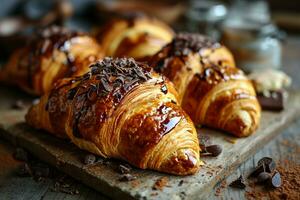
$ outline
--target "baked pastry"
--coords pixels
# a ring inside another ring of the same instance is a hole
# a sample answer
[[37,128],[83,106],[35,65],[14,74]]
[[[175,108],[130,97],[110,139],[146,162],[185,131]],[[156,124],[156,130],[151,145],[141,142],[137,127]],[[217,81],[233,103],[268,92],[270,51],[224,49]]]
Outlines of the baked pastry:
[[122,159],[142,169],[150,169],[180,175],[194,174],[199,167],[199,145],[196,131],[191,120],[177,103],[177,94],[172,84],[161,76],[151,71],[149,67],[130,59],[116,59],[106,58],[92,65],[89,73],[77,78],[68,78],[59,80],[51,91],[43,96],[38,104],[31,107],[26,117],[27,123],[36,128],[44,129],[57,136],[69,138],[74,144],[81,148],[104,157]]
[[255,131],[259,125],[261,110],[258,101],[257,102],[255,91],[251,83],[246,77],[242,71],[235,67],[234,58],[227,48],[203,36],[195,34],[182,33],[177,35],[171,43],[167,45],[151,59],[150,64],[156,71],[163,74],[173,82],[179,94],[179,100],[182,106],[196,124],[205,125],[209,127],[223,130],[240,137],[247,136]]
[[41,95],[50,90],[54,82],[60,78],[80,75],[86,73],[89,69],[88,67],[90,63],[95,61],[103,57],[102,49],[94,38],[91,37],[86,34],[67,30],[67,29],[55,26],[50,27],[38,32],[26,46],[16,50],[11,56],[8,62],[0,72],[0,80],[6,82],[17,85],[28,92],[37,95]]
[[106,56],[119,57],[132,57],[137,60],[144,61],[159,51],[163,46],[171,41],[174,35],[174,34],[171,28],[162,22],[156,19],[143,16],[129,16],[122,19],[114,19],[107,23],[101,30],[96,33],[96,37],[101,44],[104,50]]

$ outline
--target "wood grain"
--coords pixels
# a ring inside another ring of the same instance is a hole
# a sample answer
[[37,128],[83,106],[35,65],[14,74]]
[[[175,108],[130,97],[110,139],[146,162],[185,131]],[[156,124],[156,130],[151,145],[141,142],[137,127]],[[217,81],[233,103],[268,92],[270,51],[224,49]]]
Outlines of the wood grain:
[[[147,170],[141,170],[135,169],[132,173],[138,177],[138,183],[126,183],[118,181],[120,175],[111,167],[101,164],[93,166],[87,167],[82,164],[82,159],[86,153],[68,142],[56,138],[42,131],[35,130],[24,123],[24,115],[27,109],[21,110],[12,110],[8,108],[0,111],[0,123],[2,126],[1,136],[26,149],[41,159],[55,166],[59,169],[97,190],[102,192],[115,199],[130,199],[134,198],[139,199],[166,199],[171,197],[173,199],[180,199],[184,198],[193,199],[205,198],[208,194],[218,182],[235,170],[240,164],[259,149],[263,145],[278,134],[280,129],[285,127],[300,114],[300,106],[298,103],[300,100],[300,92],[291,92],[285,111],[278,113],[264,112],[262,116],[262,122],[260,128],[255,134],[247,138],[238,139],[234,145],[227,140],[233,138],[222,133],[207,129],[201,129],[200,133],[206,135],[210,135],[214,143],[223,145],[223,153],[217,158],[203,158],[206,164],[196,175],[185,177],[181,177],[171,176]],[[169,178],[168,186],[161,191],[153,191],[152,187],[156,180],[166,176]],[[15,95],[13,90],[7,90],[3,89],[2,92],[11,101],[14,97],[9,96],[9,94]],[[184,185],[178,186],[180,180],[184,180]],[[114,161],[112,165],[118,165]]]

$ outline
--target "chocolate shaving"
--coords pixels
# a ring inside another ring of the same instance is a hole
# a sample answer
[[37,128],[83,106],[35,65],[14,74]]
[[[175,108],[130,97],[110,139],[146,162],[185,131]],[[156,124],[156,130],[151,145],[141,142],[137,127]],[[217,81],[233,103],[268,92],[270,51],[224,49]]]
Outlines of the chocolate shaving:
[[212,49],[219,48],[221,45],[219,43],[215,42],[209,38],[199,34],[187,33],[180,33],[176,35],[176,36],[170,44],[172,48],[172,53],[170,54],[177,56],[186,56],[191,52],[195,53],[199,53],[202,49],[207,48],[214,48]]
[[246,187],[244,179],[242,175],[240,177],[228,185],[231,187],[242,189],[244,189]]

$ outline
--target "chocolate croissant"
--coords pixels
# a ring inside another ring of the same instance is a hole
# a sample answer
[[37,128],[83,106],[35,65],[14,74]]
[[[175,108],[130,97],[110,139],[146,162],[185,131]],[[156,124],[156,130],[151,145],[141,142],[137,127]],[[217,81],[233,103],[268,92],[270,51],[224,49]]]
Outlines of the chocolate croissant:
[[161,76],[151,71],[149,67],[130,59],[116,59],[106,58],[92,65],[89,73],[77,78],[68,78],[59,80],[54,88],[43,96],[38,104],[31,107],[26,117],[27,123],[36,128],[44,129],[57,136],[68,138],[76,145],[81,148],[104,157],[122,159],[142,169],[150,169],[180,175],[194,174],[199,167],[200,160],[199,155],[199,145],[196,131],[191,120],[177,103],[177,94],[172,84]]
[[246,77],[241,70],[235,67],[234,58],[227,48],[201,35],[183,33],[177,35],[171,43],[167,45],[151,59],[150,64],[156,71],[163,74],[173,82],[179,94],[179,100],[183,108],[190,116],[194,123],[214,128],[223,130],[239,137],[247,136],[255,131],[259,125],[261,110],[258,101],[257,102],[255,91],[251,83]]
[[150,18],[143,16],[139,16],[137,17],[129,17],[122,19],[115,19],[107,23],[107,25],[102,29],[96,35],[104,50],[106,56],[119,57],[132,57],[137,60],[144,61],[156,53],[165,45],[171,41],[174,35],[172,29],[162,22],[156,19]]
[[101,48],[95,39],[83,33],[75,32],[55,26],[50,27],[38,32],[26,46],[20,49],[15,50],[8,62],[0,72],[0,79],[1,81],[17,85],[28,92],[37,95],[41,95],[50,90],[54,82],[60,78],[81,75],[87,72],[89,64],[103,57],[102,49]]

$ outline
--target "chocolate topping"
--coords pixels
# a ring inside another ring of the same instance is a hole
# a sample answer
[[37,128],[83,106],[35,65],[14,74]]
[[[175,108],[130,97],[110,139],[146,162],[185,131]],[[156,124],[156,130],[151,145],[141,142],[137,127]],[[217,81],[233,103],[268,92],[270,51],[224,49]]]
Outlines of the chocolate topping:
[[[136,62],[133,58],[120,58],[114,59],[106,57],[102,60],[95,63],[90,66],[90,71],[81,77],[74,78],[68,83],[69,87],[65,85],[60,85],[51,92],[46,109],[54,116],[64,112],[60,108],[57,103],[52,103],[52,101],[57,101],[59,94],[59,89],[66,86],[67,90],[66,100],[72,102],[74,118],[73,123],[73,128],[74,136],[78,137],[82,137],[82,130],[85,130],[93,126],[100,126],[109,116],[109,110],[116,107],[127,93],[133,88],[146,81],[151,78],[151,68],[144,64]],[[58,116],[55,116],[52,121],[57,120]],[[97,107],[95,112],[94,108],[96,105]],[[95,114],[97,116],[90,116]]]
[[69,49],[70,45],[69,41],[71,38],[84,34],[77,32],[71,31],[67,29],[60,27],[56,26],[52,26],[45,29],[38,31],[36,35],[31,38],[28,43],[26,47],[28,52],[28,56],[27,54],[22,57],[19,62],[19,68],[24,68],[28,70],[28,76],[27,80],[29,85],[32,86],[32,78],[31,78],[36,71],[39,70],[41,63],[41,56],[50,57],[54,49],[57,49],[65,53],[67,58],[67,62],[66,64],[69,68],[69,72],[67,72],[67,76],[73,73],[77,70],[75,65],[73,56],[69,53]]
[[170,45],[172,49],[171,53],[176,56],[186,56],[191,52],[195,53],[199,52],[203,49],[206,48],[210,48],[215,49],[220,47],[221,45],[218,43],[213,41],[209,38],[199,34],[187,33],[180,33],[176,35],[176,36],[173,40]]

